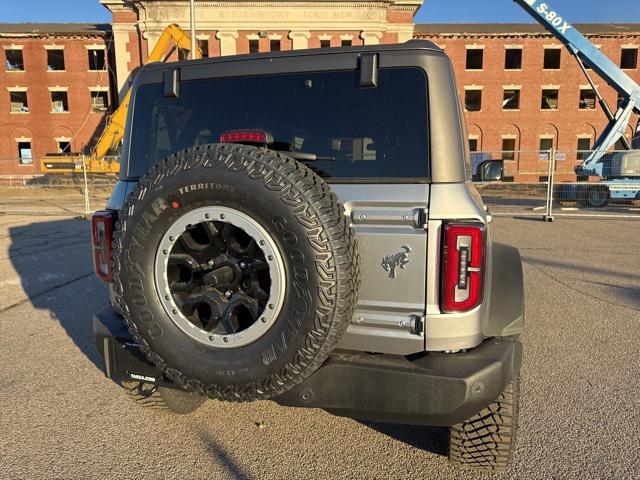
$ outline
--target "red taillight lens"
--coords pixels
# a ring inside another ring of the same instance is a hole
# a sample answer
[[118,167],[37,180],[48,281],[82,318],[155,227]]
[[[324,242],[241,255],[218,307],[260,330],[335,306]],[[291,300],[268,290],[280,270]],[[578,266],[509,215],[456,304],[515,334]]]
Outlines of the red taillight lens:
[[485,246],[485,225],[469,223],[470,224],[445,224],[444,229],[443,256],[441,307],[445,313],[469,311],[481,303],[483,294]]
[[220,135],[220,143],[260,143],[264,144],[273,143],[269,136],[266,132],[258,130],[238,130],[236,131],[229,131],[225,132]]
[[92,239],[94,268],[95,272],[99,279],[105,282],[111,282],[112,278],[111,253],[113,233],[113,229],[115,217],[114,211],[96,211],[92,216]]

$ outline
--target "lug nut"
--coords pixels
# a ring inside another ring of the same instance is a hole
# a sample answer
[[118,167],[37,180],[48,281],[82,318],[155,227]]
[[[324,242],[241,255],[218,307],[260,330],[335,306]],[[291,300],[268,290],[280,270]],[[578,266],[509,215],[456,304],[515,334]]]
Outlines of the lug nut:
[[230,290],[226,290],[224,294],[226,298],[230,298],[232,296],[232,292]]
[[264,240],[260,240],[259,243],[262,247],[263,246],[265,245],[265,241]]
[[212,259],[210,259],[207,263],[209,267],[213,267],[215,265],[215,261]]
[[207,213],[204,215],[205,219],[210,219],[210,215],[211,214]]
[[239,266],[240,266],[241,269],[245,269],[246,268],[246,264],[245,262],[241,262]]
[[223,214],[221,214],[219,215],[220,219],[224,219],[225,217],[225,215]]
[[269,309],[273,310],[275,308],[273,304],[269,304],[268,307]]

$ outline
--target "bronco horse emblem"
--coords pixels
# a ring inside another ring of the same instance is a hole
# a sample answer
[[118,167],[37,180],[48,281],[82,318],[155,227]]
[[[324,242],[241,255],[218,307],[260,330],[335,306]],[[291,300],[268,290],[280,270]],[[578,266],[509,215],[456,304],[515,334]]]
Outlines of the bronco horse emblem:
[[403,251],[394,255],[388,255],[383,258],[381,265],[385,271],[389,273],[388,277],[394,279],[396,278],[396,270],[399,266],[402,270],[410,262],[409,253],[411,253],[411,248],[407,246],[402,246]]

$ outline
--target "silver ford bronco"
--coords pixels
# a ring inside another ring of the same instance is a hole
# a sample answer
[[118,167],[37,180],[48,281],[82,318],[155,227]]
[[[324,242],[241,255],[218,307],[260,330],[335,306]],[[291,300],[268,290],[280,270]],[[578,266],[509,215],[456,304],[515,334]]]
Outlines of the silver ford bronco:
[[110,284],[110,305],[94,316],[95,345],[104,359],[105,374],[123,386],[139,404],[189,414],[207,399],[240,402],[269,399],[285,406],[320,408],[337,415],[373,421],[450,427],[450,460],[456,464],[501,471],[508,466],[515,444],[524,315],[521,261],[517,249],[492,242],[490,219],[472,182],[464,121],[450,60],[437,46],[423,40],[403,44],[268,53],[143,66],[135,78],[122,152],[120,177],[106,208],[91,218],[96,275]]

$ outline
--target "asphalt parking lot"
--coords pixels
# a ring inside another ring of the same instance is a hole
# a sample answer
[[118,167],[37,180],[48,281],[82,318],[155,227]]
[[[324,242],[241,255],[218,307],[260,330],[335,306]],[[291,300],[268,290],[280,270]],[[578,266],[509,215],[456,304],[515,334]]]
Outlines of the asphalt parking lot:
[[[91,314],[105,304],[107,290],[92,274],[88,222],[66,217],[0,214],[0,478],[216,478],[289,479],[430,478],[473,479],[486,477],[447,465],[442,429],[367,423],[334,417],[322,411],[286,409],[268,401],[239,405],[211,401],[194,414],[180,417],[141,409],[129,401],[114,383],[104,378],[92,343]],[[519,247],[524,260],[527,316],[520,425],[517,451],[512,469],[501,478],[536,479],[640,479],[640,350],[638,344],[640,325],[640,221],[565,218],[549,225],[538,220],[498,218],[494,220],[494,239]]]

